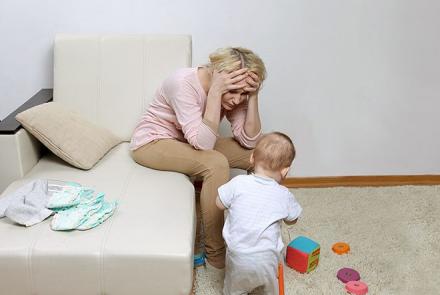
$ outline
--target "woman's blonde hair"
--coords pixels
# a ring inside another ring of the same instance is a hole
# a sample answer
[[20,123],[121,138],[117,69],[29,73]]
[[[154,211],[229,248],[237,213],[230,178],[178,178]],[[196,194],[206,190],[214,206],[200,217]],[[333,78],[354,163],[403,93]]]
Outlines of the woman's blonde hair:
[[[259,78],[261,83],[265,80],[266,76],[266,69],[264,64],[260,57],[256,54],[250,50],[245,48],[239,47],[228,47],[217,49],[216,51],[209,55],[210,65],[214,70],[221,71],[225,71],[230,72],[242,68],[246,67],[250,71],[254,72]],[[240,65],[235,65],[233,64],[238,61],[242,61]]]

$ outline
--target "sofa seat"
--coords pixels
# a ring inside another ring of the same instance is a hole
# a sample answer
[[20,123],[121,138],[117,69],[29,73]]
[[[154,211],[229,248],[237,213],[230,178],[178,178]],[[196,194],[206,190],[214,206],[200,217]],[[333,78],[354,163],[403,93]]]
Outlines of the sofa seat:
[[56,232],[50,229],[50,218],[37,225],[27,228],[14,224],[6,218],[0,219],[0,273],[2,294],[82,295],[93,294],[150,294],[148,290],[154,290],[154,294],[189,294],[192,286],[192,253],[195,230],[195,211],[194,188],[187,177],[179,173],[153,170],[139,165],[131,159],[128,143],[124,142],[115,147],[91,170],[85,171],[69,166],[52,154],[45,155],[24,178],[11,184],[2,194],[10,193],[29,180],[42,178],[74,181],[105,193],[106,200],[119,200],[119,206],[114,215],[100,226],[87,231]]

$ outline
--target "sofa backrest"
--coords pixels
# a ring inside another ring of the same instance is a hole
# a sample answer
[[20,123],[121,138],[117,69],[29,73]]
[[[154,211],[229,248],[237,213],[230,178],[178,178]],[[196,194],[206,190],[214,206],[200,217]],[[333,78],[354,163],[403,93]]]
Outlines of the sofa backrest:
[[54,101],[62,102],[80,113],[86,118],[99,125],[108,128],[116,135],[125,141],[129,141],[133,131],[145,108],[149,105],[156,90],[162,81],[166,77],[177,68],[191,66],[191,37],[187,35],[84,35],[58,34],[55,39],[54,54]]

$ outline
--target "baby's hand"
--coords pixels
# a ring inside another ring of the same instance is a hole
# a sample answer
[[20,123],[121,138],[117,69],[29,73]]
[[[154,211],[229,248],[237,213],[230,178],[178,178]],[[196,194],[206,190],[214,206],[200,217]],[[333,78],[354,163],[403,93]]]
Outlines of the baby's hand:
[[284,219],[284,223],[287,225],[293,225],[297,223],[298,218],[295,219],[291,221],[288,221]]

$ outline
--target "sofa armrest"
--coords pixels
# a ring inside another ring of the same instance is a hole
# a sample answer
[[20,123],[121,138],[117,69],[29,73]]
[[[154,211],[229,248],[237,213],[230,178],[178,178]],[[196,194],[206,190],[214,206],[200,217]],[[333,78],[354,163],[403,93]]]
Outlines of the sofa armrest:
[[40,91],[2,121],[0,123],[0,193],[12,182],[22,177],[30,171],[33,166],[37,163],[40,158],[43,151],[43,147],[41,143],[23,128],[19,122],[15,120],[15,116],[19,113],[34,106],[51,101],[52,99],[52,89],[42,89]]
[[0,134],[14,134],[21,128],[21,124],[14,117],[19,113],[24,111],[37,105],[43,104],[53,100],[53,89],[42,89],[13,112],[7,116],[4,120],[0,122]]

